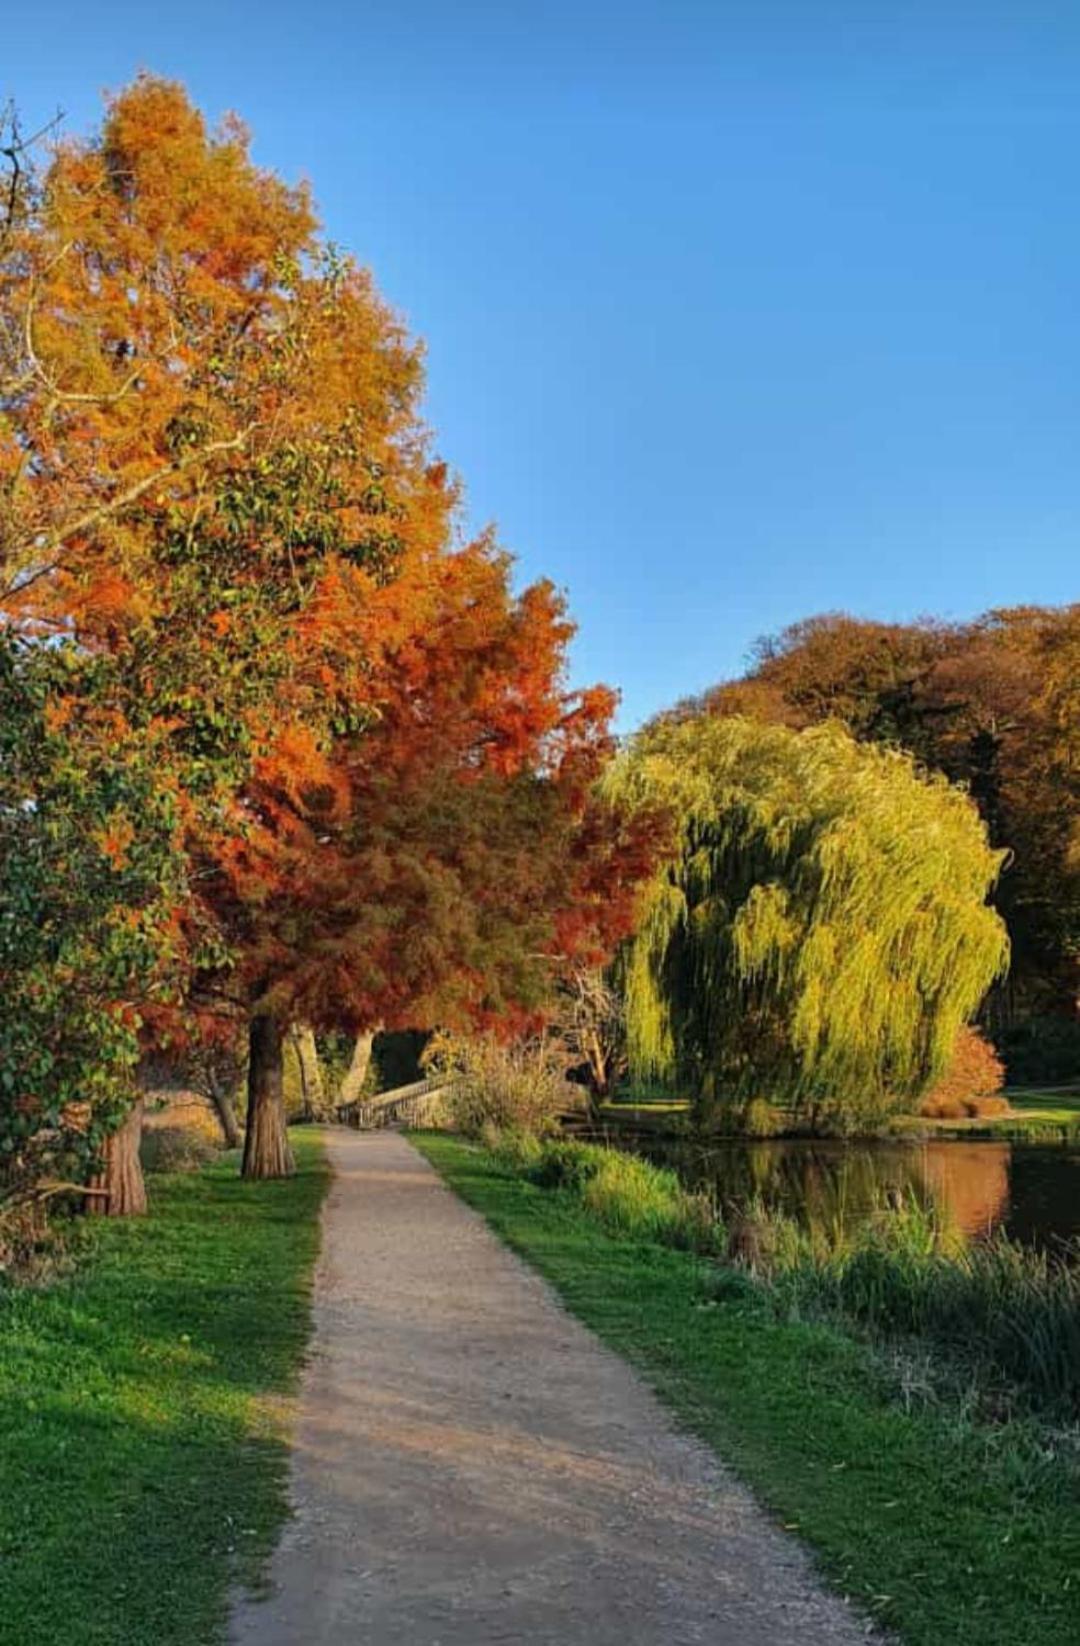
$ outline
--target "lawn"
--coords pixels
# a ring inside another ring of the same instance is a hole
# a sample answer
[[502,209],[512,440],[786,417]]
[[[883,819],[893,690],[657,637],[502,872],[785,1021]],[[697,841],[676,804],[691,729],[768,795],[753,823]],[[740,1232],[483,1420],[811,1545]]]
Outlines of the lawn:
[[1027,1116],[1053,1122],[1080,1122],[1080,1093],[1073,1089],[1037,1088],[1020,1089],[1006,1090],[1005,1094],[1013,1108]]
[[442,1135],[420,1134],[414,1140],[452,1186],[552,1283],[572,1310],[636,1365],[683,1420],[734,1465],[779,1520],[809,1543],[829,1579],[912,1646],[1076,1646],[1080,1627],[1080,1482],[1060,1450],[1043,1449],[1034,1427],[972,1423],[953,1407],[901,1397],[900,1388],[867,1347],[830,1325],[779,1321],[746,1279],[660,1245],[611,1236],[562,1192],[538,1188],[505,1170],[483,1151]]
[[151,1178],[152,1212],[147,1219],[91,1225],[74,1272],[45,1288],[0,1290],[0,1643],[13,1646],[210,1646],[223,1641],[229,1584],[255,1576],[284,1519],[287,1448],[280,1421],[282,1398],[294,1389],[309,1330],[311,1276],[318,1243],[318,1211],[328,1177],[319,1143],[309,1135],[298,1140],[299,1174],[285,1183],[239,1182],[235,1155],[196,1174]]

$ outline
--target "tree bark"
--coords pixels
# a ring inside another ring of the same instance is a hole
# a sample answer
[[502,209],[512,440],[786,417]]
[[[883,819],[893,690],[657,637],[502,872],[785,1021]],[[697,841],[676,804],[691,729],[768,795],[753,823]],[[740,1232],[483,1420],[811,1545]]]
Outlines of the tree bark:
[[121,1126],[107,1138],[104,1148],[102,1170],[91,1179],[91,1189],[106,1191],[106,1195],[94,1195],[87,1198],[86,1210],[89,1215],[124,1216],[144,1215],[148,1209],[145,1185],[139,1154],[143,1113],[143,1100],[141,1096],[135,1103]]
[[609,1080],[606,1058],[600,1036],[594,1029],[587,1034],[586,1053],[589,1065],[594,1097],[602,1098],[607,1095]]
[[209,1094],[222,1128],[226,1143],[229,1148],[239,1148],[245,1140],[229,1092],[215,1082],[211,1082]]
[[251,1021],[249,1042],[248,1103],[242,1177],[262,1179],[287,1177],[294,1173],[295,1165],[287,1134],[283,1084],[283,1057],[284,1035],[280,1024],[269,1014],[258,1014]]
[[341,1107],[355,1102],[360,1096],[370,1064],[374,1039],[381,1030],[380,1025],[357,1035],[350,1067],[341,1085],[338,1102]]
[[304,1118],[308,1120],[325,1118],[326,1109],[325,1092],[314,1033],[309,1024],[295,1024],[291,1030],[300,1072]]

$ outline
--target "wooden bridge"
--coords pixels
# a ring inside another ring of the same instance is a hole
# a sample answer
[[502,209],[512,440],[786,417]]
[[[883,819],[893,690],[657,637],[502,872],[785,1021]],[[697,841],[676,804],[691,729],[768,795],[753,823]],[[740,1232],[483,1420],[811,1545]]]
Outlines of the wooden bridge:
[[340,1106],[336,1110],[338,1120],[357,1129],[376,1129],[386,1127],[424,1127],[438,1124],[442,1101],[448,1093],[452,1083],[443,1077],[419,1081]]

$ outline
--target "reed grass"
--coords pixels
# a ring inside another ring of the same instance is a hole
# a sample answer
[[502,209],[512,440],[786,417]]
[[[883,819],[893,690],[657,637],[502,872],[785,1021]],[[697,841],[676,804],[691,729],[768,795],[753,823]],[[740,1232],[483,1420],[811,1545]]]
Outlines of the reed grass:
[[1080,1418],[1080,1248],[1075,1244],[1053,1252],[1028,1248],[1000,1234],[984,1242],[969,1242],[913,1198],[881,1205],[867,1221],[853,1228],[840,1219],[808,1227],[756,1200],[722,1222],[708,1197],[686,1191],[676,1173],[621,1150],[566,1140],[540,1140],[523,1132],[487,1133],[486,1146],[505,1169],[545,1189],[560,1191],[613,1233],[697,1252],[746,1272],[778,1314],[827,1315],[887,1342],[911,1341],[977,1375],[1001,1399],[1071,1423]]
[[1069,1420],[1080,1418],[1080,1248],[1074,1243],[1053,1251],[1028,1248],[1000,1233],[985,1241],[971,1242],[942,1226],[928,1209],[911,1200],[896,1208],[882,1209],[861,1227],[811,1236],[791,1219],[756,1207],[747,1217],[756,1234],[755,1270],[789,1308],[823,1310],[847,1318],[887,1339],[915,1338],[1012,1387],[1033,1408]]

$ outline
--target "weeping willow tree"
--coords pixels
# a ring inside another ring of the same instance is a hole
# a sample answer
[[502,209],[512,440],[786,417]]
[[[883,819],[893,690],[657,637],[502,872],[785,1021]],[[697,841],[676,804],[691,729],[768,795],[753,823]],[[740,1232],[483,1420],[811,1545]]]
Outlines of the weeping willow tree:
[[905,752],[857,743],[835,723],[799,733],[739,718],[702,718],[643,732],[611,770],[608,781],[623,802],[668,805],[678,820],[676,851],[647,887],[637,931],[622,959],[631,1068],[639,1078],[686,1083],[705,1106],[765,1096],[821,1121],[851,1122],[915,1097],[942,1071],[961,1028],[1008,961],[1005,927],[986,901],[1005,855],[992,850],[973,804],[961,789],[919,770]]

